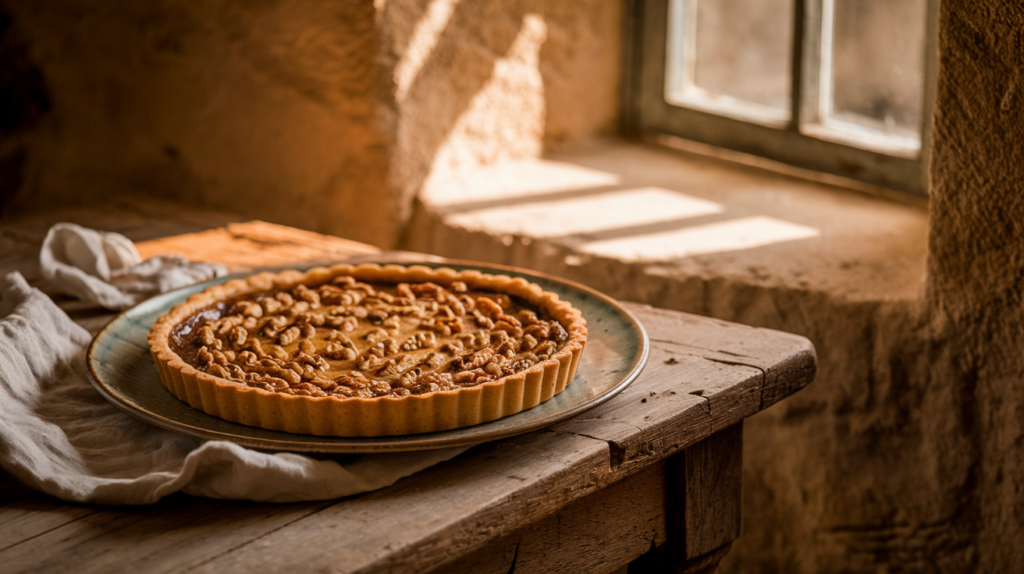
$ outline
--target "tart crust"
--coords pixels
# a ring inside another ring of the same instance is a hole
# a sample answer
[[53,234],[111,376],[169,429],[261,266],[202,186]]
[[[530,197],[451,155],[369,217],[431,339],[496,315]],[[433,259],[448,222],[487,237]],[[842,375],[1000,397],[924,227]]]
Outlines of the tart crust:
[[[557,296],[521,278],[422,266],[361,264],[313,268],[306,272],[262,273],[208,288],[176,306],[158,319],[149,332],[148,342],[164,386],[179,399],[208,414],[237,423],[271,430],[326,436],[365,437],[412,434],[448,430],[491,421],[534,407],[562,391],[573,380],[587,336],[586,322],[579,310]],[[466,284],[470,289],[491,291],[521,298],[564,327],[569,338],[547,358],[522,371],[476,385],[399,397],[387,396],[375,397],[301,396],[273,392],[210,374],[186,362],[171,346],[173,329],[198,313],[217,304],[304,285],[315,288],[344,275],[370,284],[431,283],[447,287],[458,281]]]

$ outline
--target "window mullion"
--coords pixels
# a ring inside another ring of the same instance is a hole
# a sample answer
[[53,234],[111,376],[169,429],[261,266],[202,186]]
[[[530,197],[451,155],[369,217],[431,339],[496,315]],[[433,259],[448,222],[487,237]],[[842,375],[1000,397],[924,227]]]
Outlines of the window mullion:
[[794,93],[798,93],[794,107],[794,124],[799,132],[800,126],[820,122],[821,114],[822,31],[822,0],[797,0],[796,4],[797,20],[795,28],[798,32],[794,52],[799,51],[799,59],[794,59],[794,70],[798,66],[799,72],[794,74]]
[[667,53],[668,69],[665,86],[666,92],[666,97],[671,98],[673,94],[681,93],[694,84],[696,60],[696,4],[698,0],[668,0],[668,24],[671,28],[667,36]]
[[[742,152],[766,157],[795,166],[822,171],[920,195],[926,195],[926,181],[923,176],[927,147],[920,157],[912,157],[901,148],[880,145],[874,140],[869,147],[864,145],[863,135],[830,127],[822,115],[823,81],[822,27],[822,10],[825,0],[794,0],[799,6],[791,10],[793,26],[791,73],[788,86],[791,93],[787,108],[776,108],[779,117],[766,117],[757,107],[724,98],[707,98],[694,84],[692,61],[685,61],[695,56],[693,44],[680,43],[670,48],[670,36],[691,41],[697,36],[692,29],[694,8],[700,0],[635,0],[635,38],[638,49],[633,97],[628,106],[629,130],[642,137],[667,134]],[[690,18],[668,18],[673,3],[676,15],[685,10]],[[934,32],[933,12],[928,27]],[[669,34],[670,26],[676,26],[677,34]],[[928,0],[931,7],[937,6],[938,0]],[[927,141],[927,123],[922,137]],[[679,89],[680,83],[693,89]],[[933,64],[928,73],[935,74]]]
[[803,91],[802,87],[804,72],[804,37],[806,33],[804,29],[804,15],[805,11],[804,0],[796,0],[793,4],[793,29],[794,33],[791,54],[791,79],[790,90],[791,98],[789,131],[798,131],[803,103]]
[[931,150],[928,144],[931,140],[932,124],[932,118],[938,74],[938,37],[940,0],[928,0],[927,11],[927,19],[925,40],[926,44],[924,52],[925,59],[924,66],[924,99],[922,108],[921,143],[922,141],[920,160],[922,175],[927,187]]

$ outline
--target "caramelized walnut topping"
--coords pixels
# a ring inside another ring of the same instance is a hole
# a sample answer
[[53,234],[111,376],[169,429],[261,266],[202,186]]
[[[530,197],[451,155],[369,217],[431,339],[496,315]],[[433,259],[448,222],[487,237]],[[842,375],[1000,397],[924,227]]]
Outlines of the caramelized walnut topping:
[[463,351],[464,347],[462,341],[458,339],[454,339],[447,342],[440,347],[440,352],[448,354],[455,355]]
[[472,311],[477,326],[485,329],[489,329],[493,328],[494,324],[492,319],[484,315],[479,311]]
[[369,311],[369,312],[366,318],[369,323],[376,325],[381,325],[385,320],[389,318],[388,312],[383,309],[380,308]]
[[248,332],[241,324],[231,329],[231,330],[228,334],[228,338],[231,343],[233,349],[240,350],[245,343],[248,337]]
[[305,286],[300,284],[293,289],[296,296],[306,302],[312,307],[319,307],[321,302],[319,294]]
[[426,348],[433,348],[436,343],[436,338],[433,333],[426,332],[424,333],[417,333],[408,338],[399,348],[403,351],[413,351]]
[[277,341],[278,344],[284,346],[288,346],[298,340],[301,334],[300,329],[296,326],[292,326],[287,329],[278,336]]
[[434,282],[370,285],[342,275],[323,285],[303,285],[227,303],[222,314],[200,315],[198,326],[186,339],[194,350],[182,355],[193,356],[195,366],[211,374],[268,392],[315,397],[401,397],[477,385],[529,369],[558,350],[570,338],[564,327],[535,308],[505,294],[474,290],[459,280],[445,286]]
[[258,319],[262,317],[264,313],[263,308],[258,304],[252,301],[239,301],[234,304],[227,314],[232,315],[240,314]]
[[476,297],[476,309],[483,315],[492,320],[496,319],[504,314],[502,307],[494,301],[486,297]]
[[327,345],[322,354],[326,358],[338,361],[348,361],[355,360],[359,353],[352,347],[348,347],[336,342],[332,342]]

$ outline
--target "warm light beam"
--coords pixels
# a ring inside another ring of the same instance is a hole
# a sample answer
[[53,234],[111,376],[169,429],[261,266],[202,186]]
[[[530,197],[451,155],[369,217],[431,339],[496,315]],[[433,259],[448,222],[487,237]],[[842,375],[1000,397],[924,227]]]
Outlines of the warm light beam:
[[436,45],[441,34],[446,27],[459,0],[432,0],[417,24],[403,56],[395,67],[396,99],[399,103],[404,99],[424,64]]
[[611,186],[620,184],[620,177],[614,174],[567,163],[548,160],[529,160],[525,161],[506,161],[467,173],[454,174],[425,188],[422,194],[424,201],[433,206],[458,208],[465,204],[510,200],[523,200],[530,196],[543,195]]
[[789,241],[818,237],[821,233],[817,229],[764,216],[757,216],[703,225],[676,230],[587,243],[579,247],[580,251],[597,255],[629,261],[662,261],[698,255],[744,250]]
[[450,225],[495,233],[544,238],[592,233],[620,228],[640,226],[719,213],[724,209],[717,203],[656,187],[629,189],[557,200],[527,202],[449,214],[445,218]]

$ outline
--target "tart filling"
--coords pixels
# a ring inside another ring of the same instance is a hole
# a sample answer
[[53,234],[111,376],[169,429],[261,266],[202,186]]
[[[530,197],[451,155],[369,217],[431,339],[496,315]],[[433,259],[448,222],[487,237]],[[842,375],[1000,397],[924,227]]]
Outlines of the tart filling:
[[577,309],[526,280],[466,271],[366,264],[257,275],[206,289],[160,318],[150,331],[149,342],[164,385],[180,399],[209,414],[232,421],[273,430],[334,436],[379,436],[445,430],[497,419],[536,405],[561,392],[573,378],[586,337],[586,323]]

